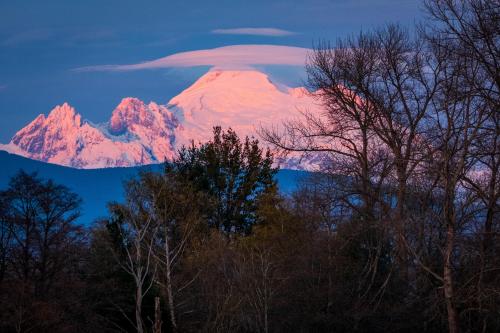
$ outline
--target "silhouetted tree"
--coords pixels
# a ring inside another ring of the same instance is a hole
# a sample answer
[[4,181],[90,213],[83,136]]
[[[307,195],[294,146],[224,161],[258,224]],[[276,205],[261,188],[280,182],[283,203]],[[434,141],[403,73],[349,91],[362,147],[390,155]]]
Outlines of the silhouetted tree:
[[251,140],[247,137],[242,144],[235,132],[230,129],[225,132],[219,127],[215,127],[213,140],[199,146],[193,146],[181,149],[178,158],[171,163],[167,163],[167,172],[176,172],[202,191],[209,194],[213,202],[212,209],[210,213],[210,225],[227,233],[249,233],[253,224],[255,224],[255,200],[260,195],[276,185],[274,177],[276,170],[272,165],[272,157],[268,149],[265,155],[255,139]]
[[2,326],[6,329],[18,331],[36,330],[40,332],[47,331],[61,331],[77,324],[70,321],[72,310],[65,308],[74,301],[68,289],[77,287],[80,282],[78,271],[85,243],[85,236],[83,228],[75,223],[79,215],[80,198],[64,186],[56,184],[50,180],[46,181],[42,180],[35,174],[28,174],[21,171],[11,179],[8,188],[0,193],[0,200],[2,207],[1,215],[3,275],[1,287]]

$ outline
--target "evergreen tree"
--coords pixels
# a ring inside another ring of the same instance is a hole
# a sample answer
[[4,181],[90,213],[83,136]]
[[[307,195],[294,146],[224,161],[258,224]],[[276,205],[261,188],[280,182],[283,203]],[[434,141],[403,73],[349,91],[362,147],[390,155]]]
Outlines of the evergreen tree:
[[269,149],[264,153],[260,147],[258,140],[246,137],[243,144],[233,129],[228,129],[226,133],[219,127],[214,127],[214,135],[213,140],[199,146],[192,145],[191,147],[181,149],[178,158],[171,163],[167,163],[166,173],[175,172],[185,180],[193,184],[199,190],[208,194],[211,200],[206,205],[208,212],[210,226],[214,227],[227,233],[237,233],[248,234],[256,221],[256,209],[255,200],[264,193],[276,187],[275,175],[278,170],[272,167],[273,160]]

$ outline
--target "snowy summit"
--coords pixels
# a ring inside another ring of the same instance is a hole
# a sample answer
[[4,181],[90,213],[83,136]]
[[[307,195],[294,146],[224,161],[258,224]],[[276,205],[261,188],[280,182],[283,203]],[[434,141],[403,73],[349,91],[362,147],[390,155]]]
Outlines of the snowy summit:
[[300,116],[300,111],[319,112],[319,107],[312,96],[303,88],[292,88],[272,82],[266,74],[253,70],[236,71],[230,70],[213,70],[200,77],[195,83],[163,105],[152,102],[147,104],[136,98],[127,97],[123,99],[113,112],[108,123],[95,124],[85,120],[67,103],[55,107],[46,117],[42,114],[25,127],[16,133],[8,144],[0,145],[0,149],[30,158],[46,162],[78,168],[96,168],[134,166],[159,163],[172,158],[178,149],[193,142],[204,142],[211,138],[213,125],[234,129],[241,137],[250,136],[258,137],[257,130],[262,127],[278,126],[285,120]]

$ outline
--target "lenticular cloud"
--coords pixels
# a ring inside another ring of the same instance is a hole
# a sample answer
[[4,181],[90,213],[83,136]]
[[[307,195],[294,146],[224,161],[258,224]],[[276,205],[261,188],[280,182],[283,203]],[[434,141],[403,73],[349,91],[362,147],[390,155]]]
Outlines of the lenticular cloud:
[[249,35],[266,36],[275,37],[295,35],[296,33],[286,30],[274,28],[232,28],[230,29],[218,29],[212,30],[212,33],[217,34],[243,35]]
[[280,65],[303,66],[305,63],[307,55],[310,50],[306,48],[286,46],[270,45],[234,45],[217,48],[185,52],[178,53],[154,60],[136,64],[118,65],[108,65],[81,67],[76,69],[78,71],[127,71],[149,69],[179,67],[210,66],[225,69],[241,69],[251,67],[254,65]]

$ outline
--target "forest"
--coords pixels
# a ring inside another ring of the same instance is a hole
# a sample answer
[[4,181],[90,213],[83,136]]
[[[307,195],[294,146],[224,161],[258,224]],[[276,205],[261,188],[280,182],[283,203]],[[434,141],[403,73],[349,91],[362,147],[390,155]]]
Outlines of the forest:
[[[303,117],[274,128],[260,128],[260,138],[241,138],[232,130],[215,127],[212,140],[180,149],[175,159],[165,162],[161,172],[144,172],[124,184],[125,199],[108,203],[108,216],[88,226],[79,223],[81,198],[67,187],[21,170],[0,193],[0,332],[438,332],[500,332],[500,3],[489,0],[428,0],[423,6],[427,20],[409,29],[393,24],[335,41],[319,41],[308,58],[306,66],[308,88],[325,110],[320,116],[303,110]],[[275,179],[277,162],[291,155],[315,161],[320,167],[303,179],[294,193],[284,195]],[[263,148],[262,141],[274,147],[270,150]]]

